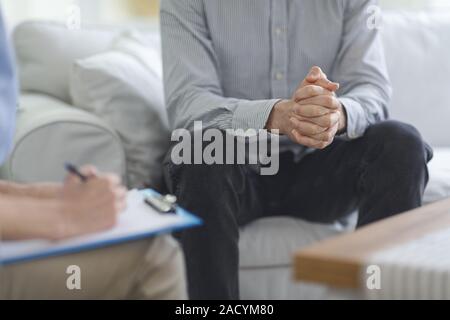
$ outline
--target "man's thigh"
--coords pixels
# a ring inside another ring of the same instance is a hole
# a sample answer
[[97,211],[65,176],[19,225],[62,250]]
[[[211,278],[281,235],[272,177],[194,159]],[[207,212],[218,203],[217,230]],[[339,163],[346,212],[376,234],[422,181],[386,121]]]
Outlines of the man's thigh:
[[314,222],[329,223],[348,215],[356,209],[358,204],[357,189],[357,183],[361,170],[361,159],[366,149],[360,140],[349,141],[342,139],[337,139],[332,145],[323,150],[319,150],[307,155],[298,162],[294,161],[292,154],[288,153],[281,156],[279,174],[276,178],[282,186],[278,191],[279,195],[277,203],[271,209],[273,213],[285,214],[305,219]]
[[[225,220],[233,220],[236,226],[246,224],[263,216],[265,207],[272,197],[272,193],[264,188],[256,167],[243,164],[176,164],[172,163],[169,152],[164,163],[164,174],[168,191],[176,195],[180,205],[195,213],[204,220],[206,228],[215,226],[218,222],[228,224]],[[274,182],[271,186],[277,188]]]
[[[141,275],[145,275],[147,285],[151,285],[149,270],[158,269],[154,265],[161,262],[155,254],[168,256],[165,250],[174,249],[161,244],[161,238],[143,240],[81,253],[0,267],[0,298],[5,299],[120,299],[127,298],[129,294],[136,294],[143,291],[138,286],[137,280]],[[68,272],[70,266],[79,267],[80,275],[80,289],[70,289],[76,282]],[[151,290],[147,287],[146,291],[151,298]],[[155,288],[158,288],[158,283],[154,282]],[[168,279],[159,279],[162,283]],[[183,283],[181,283],[180,289],[183,290]],[[163,237],[164,242],[169,240]],[[181,298],[186,293],[182,292]],[[153,247],[158,244],[158,248]]]

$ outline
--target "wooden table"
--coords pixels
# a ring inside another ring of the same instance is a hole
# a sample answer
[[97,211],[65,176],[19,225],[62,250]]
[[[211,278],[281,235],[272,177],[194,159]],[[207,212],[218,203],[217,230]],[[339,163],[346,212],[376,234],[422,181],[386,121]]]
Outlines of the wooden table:
[[367,265],[369,257],[378,252],[387,248],[407,242],[437,231],[450,227],[450,199],[447,199],[382,221],[360,229],[352,233],[339,236],[316,244],[299,251],[294,257],[294,275],[296,280],[328,285],[336,288],[361,289],[362,284],[361,275]]

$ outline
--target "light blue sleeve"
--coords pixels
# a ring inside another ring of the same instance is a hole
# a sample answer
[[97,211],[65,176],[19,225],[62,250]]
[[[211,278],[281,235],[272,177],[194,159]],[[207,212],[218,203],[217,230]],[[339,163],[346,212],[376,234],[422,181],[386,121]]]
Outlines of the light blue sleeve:
[[14,134],[15,126],[17,103],[17,85],[12,57],[7,35],[6,29],[1,12],[0,13],[0,164],[4,162],[11,148]]

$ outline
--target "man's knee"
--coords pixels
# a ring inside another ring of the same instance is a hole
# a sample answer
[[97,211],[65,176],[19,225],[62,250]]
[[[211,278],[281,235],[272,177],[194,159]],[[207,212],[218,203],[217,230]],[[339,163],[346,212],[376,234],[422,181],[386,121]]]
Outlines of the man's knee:
[[365,136],[368,140],[369,145],[378,145],[382,146],[380,149],[383,154],[391,159],[400,163],[405,161],[410,163],[416,161],[421,164],[432,159],[432,150],[424,141],[419,131],[411,125],[396,121],[391,120],[379,123],[372,126],[368,129]]

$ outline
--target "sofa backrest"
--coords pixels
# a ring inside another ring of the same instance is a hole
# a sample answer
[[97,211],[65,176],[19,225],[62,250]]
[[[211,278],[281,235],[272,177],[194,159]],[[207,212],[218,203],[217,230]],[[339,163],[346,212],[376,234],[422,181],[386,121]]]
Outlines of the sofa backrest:
[[443,146],[450,147],[450,16],[450,12],[436,13],[411,13],[391,12],[385,14],[382,30],[389,72],[393,84],[394,92],[391,108],[391,117],[414,124],[422,133],[426,140],[434,146]]

